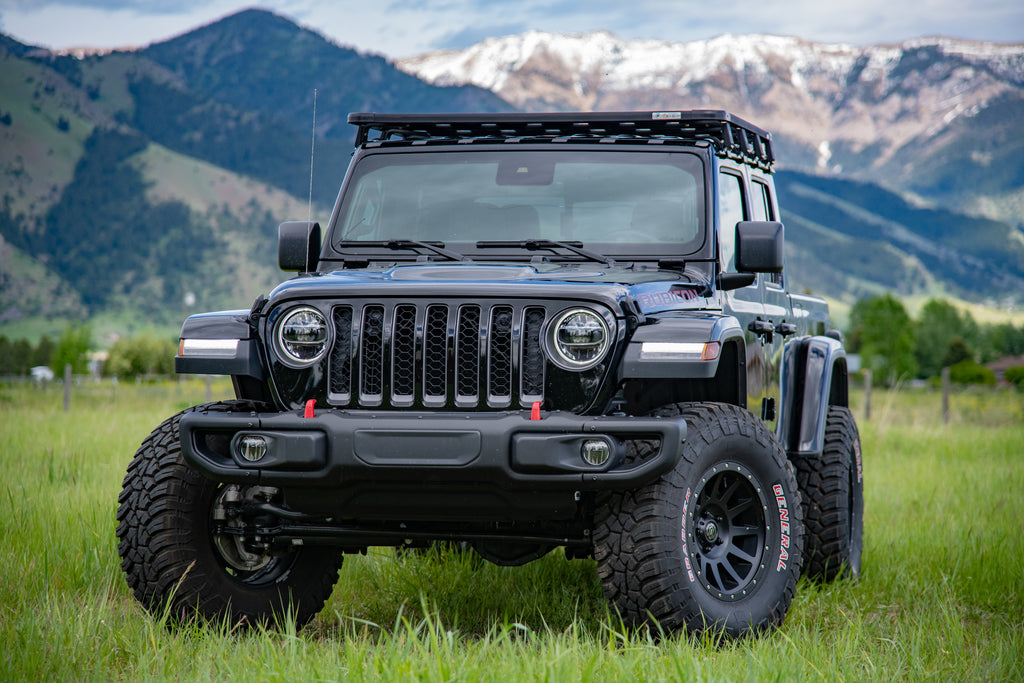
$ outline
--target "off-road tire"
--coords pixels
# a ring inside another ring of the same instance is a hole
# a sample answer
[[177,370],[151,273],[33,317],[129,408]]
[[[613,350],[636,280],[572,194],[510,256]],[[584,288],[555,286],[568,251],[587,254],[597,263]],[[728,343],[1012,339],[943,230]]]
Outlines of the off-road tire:
[[793,460],[797,470],[797,477],[802,497],[806,531],[804,573],[812,580],[827,582],[843,577],[858,578],[860,573],[863,542],[863,471],[859,433],[854,419],[848,408],[833,406],[828,410],[823,451],[820,456],[795,456]]
[[270,624],[287,615],[300,627],[313,618],[330,595],[342,562],[342,554],[334,548],[304,546],[266,560],[266,565],[251,572],[232,568],[216,545],[211,529],[213,505],[222,486],[201,476],[184,462],[181,450],[179,424],[182,414],[195,411],[247,412],[262,407],[251,402],[227,401],[193,407],[164,421],[143,442],[128,467],[119,501],[117,516],[118,549],[128,584],[141,604],[158,618],[166,613],[174,624],[196,618],[212,621],[227,619],[233,624]]
[[[735,636],[760,633],[781,625],[792,600],[801,566],[803,533],[798,489],[794,474],[775,435],[749,411],[733,405],[716,403],[682,403],[663,406],[650,414],[665,417],[684,417],[688,427],[682,457],[676,467],[648,486],[608,496],[595,516],[594,553],[604,592],[627,626],[650,624],[663,633],[684,629],[696,634],[709,630]],[[636,455],[643,458],[650,445],[640,444]]]

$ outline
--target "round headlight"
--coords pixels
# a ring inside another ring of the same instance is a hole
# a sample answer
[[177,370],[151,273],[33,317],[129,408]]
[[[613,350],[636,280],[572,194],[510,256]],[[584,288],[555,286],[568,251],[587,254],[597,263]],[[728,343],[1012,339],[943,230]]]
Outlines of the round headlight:
[[288,312],[277,325],[277,345],[283,361],[289,365],[302,367],[314,363],[324,355],[328,349],[329,333],[326,319],[318,310],[308,307],[301,307]]
[[552,361],[561,367],[571,370],[584,370],[592,367],[602,360],[610,345],[610,336],[608,326],[604,319],[592,310],[580,308],[568,310],[559,315],[549,328],[548,341]]

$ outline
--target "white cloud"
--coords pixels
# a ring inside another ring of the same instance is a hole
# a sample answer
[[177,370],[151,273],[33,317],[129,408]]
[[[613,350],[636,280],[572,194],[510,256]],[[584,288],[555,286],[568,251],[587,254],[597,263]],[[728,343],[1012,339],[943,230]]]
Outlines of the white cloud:
[[235,10],[241,4],[235,0],[214,0],[199,7],[189,7],[178,10],[166,9],[160,12],[129,7],[104,7],[63,4],[36,4],[30,9],[4,10],[0,16],[5,32],[23,42],[55,49],[75,47],[98,47],[102,48],[139,47],[188,31],[199,25],[213,21]]

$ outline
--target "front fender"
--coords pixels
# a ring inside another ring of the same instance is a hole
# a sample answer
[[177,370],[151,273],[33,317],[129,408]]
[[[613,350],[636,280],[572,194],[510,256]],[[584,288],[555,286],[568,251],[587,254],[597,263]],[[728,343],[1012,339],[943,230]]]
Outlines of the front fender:
[[[619,366],[619,380],[654,378],[683,378],[706,379],[713,378],[717,372],[721,349],[726,343],[738,342],[742,348],[744,335],[735,317],[710,314],[691,314],[677,317],[669,316],[648,319],[649,323],[638,328],[631,337]],[[719,343],[718,349],[713,355],[704,353],[704,348],[707,343]]]
[[848,388],[846,354],[841,342],[829,337],[818,336],[795,338],[785,345],[781,375],[782,409],[777,432],[786,451],[792,454],[808,454],[819,453],[823,450],[827,413],[830,405],[848,406]]
[[248,310],[235,310],[193,315],[185,319],[180,336],[179,351],[175,358],[175,372],[181,374],[229,375],[239,377],[251,377],[262,380],[265,376],[259,355],[258,340],[253,337],[253,331],[248,321]]

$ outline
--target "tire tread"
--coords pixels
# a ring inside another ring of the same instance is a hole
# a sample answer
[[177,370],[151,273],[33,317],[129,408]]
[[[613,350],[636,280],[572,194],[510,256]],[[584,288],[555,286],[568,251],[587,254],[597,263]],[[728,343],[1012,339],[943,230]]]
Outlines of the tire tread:
[[[626,623],[635,626],[643,623],[654,624],[666,631],[684,629],[698,634],[708,626],[698,605],[688,594],[671,539],[677,532],[676,516],[665,500],[682,498],[686,489],[685,473],[692,468],[701,452],[722,436],[739,435],[751,438],[769,455],[787,480],[787,488],[797,496],[797,485],[781,447],[765,425],[741,408],[722,403],[681,403],[662,407],[651,412],[656,416],[685,418],[688,428],[682,463],[653,484],[641,488],[608,495],[599,508],[595,519],[594,554],[598,564],[598,574],[607,597]],[[789,550],[794,564],[793,578],[760,619],[732,636],[764,631],[780,624],[794,595],[801,554],[799,534],[794,534],[794,543]],[[642,441],[636,457],[647,457],[655,445]],[[793,507],[799,509],[799,501],[794,501]]]

